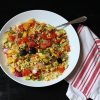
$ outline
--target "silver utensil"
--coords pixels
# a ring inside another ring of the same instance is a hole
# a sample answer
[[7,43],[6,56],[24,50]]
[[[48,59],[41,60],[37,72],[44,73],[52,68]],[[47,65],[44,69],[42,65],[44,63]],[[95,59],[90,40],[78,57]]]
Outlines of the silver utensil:
[[80,17],[71,21],[68,22],[60,25],[58,26],[55,27],[57,28],[65,27],[71,24],[79,23],[83,22],[87,20],[87,17],[85,16],[81,16],[83,17]]

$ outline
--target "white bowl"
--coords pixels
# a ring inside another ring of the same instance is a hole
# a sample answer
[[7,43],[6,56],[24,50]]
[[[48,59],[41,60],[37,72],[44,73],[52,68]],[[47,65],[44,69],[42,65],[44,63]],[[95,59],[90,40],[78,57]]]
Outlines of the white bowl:
[[[65,29],[67,33],[71,49],[71,52],[69,54],[68,68],[65,70],[63,74],[56,79],[48,81],[36,81],[28,80],[30,81],[24,80],[21,78],[14,76],[11,74],[10,73],[6,65],[5,64],[6,61],[4,56],[2,48],[0,46],[0,64],[2,69],[10,78],[19,83],[27,86],[36,87],[42,87],[52,85],[59,82],[67,77],[72,71],[75,67],[77,62],[78,62],[78,60],[80,52],[80,45],[78,37],[76,32],[72,26],[73,25],[70,25],[65,28]],[[68,22],[66,19],[59,15],[55,13],[49,11],[41,10],[30,10],[32,11],[27,11],[17,15],[11,19],[5,24],[1,30],[0,37],[2,37],[2,34],[10,28],[8,27],[10,27],[23,22],[29,19],[33,18],[37,20],[37,21],[41,21],[51,25],[55,26]],[[1,38],[0,41],[2,40]]]

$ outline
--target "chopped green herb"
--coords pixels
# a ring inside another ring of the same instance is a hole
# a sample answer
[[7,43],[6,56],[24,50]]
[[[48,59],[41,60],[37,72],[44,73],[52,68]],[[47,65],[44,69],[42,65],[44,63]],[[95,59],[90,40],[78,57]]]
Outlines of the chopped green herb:
[[26,80],[30,80],[30,78],[31,77],[27,76],[22,77]]
[[13,31],[12,27],[10,27],[9,32],[13,33],[11,34],[15,34],[17,33]]
[[56,44],[58,45],[56,46],[60,48],[62,46],[60,44]]
[[19,52],[17,55],[16,53],[16,57],[19,58],[20,56]]
[[40,52],[43,54],[45,54],[45,51],[43,50]]
[[27,61],[28,62],[31,60],[28,58]]
[[39,78],[38,81],[40,81],[44,79],[43,74],[41,73]]
[[19,33],[18,36],[20,38],[22,38],[23,34],[21,33]]

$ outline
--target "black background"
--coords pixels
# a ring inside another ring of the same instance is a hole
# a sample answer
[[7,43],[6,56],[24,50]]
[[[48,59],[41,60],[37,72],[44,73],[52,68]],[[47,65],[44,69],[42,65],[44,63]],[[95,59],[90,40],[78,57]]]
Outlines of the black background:
[[[2,2],[0,2],[0,7],[1,5],[0,12],[0,28],[11,18],[17,14],[18,14],[25,11],[30,10],[39,9],[52,11],[59,14],[64,17],[68,20],[70,20],[79,17],[83,15],[86,15],[88,18],[87,22],[83,23],[85,25],[89,26],[92,31],[99,37],[100,37],[100,29],[99,25],[100,21],[100,7],[99,7],[97,2],[86,2],[84,1],[83,3],[83,0],[79,2],[75,2],[66,0],[32,0],[19,0],[21,1],[15,0],[10,1],[8,0],[2,0]],[[54,85],[48,87],[40,88],[33,88],[25,86],[22,85],[15,82],[8,77],[0,68],[0,100],[68,100],[67,96],[66,98],[66,93],[68,85],[64,80]],[[74,27],[76,29],[78,25],[77,23]]]

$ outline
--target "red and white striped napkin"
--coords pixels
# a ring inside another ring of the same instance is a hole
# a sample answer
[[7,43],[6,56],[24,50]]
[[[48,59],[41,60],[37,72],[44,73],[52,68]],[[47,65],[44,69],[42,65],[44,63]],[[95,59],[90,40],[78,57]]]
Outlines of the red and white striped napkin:
[[100,39],[86,26],[81,25],[81,26],[78,27],[78,32],[81,45],[81,52],[78,64],[77,64],[76,68],[71,74],[68,79],[67,77],[65,80],[69,83],[69,85],[68,90],[66,94],[70,100],[88,100],[86,99],[90,98],[94,100],[100,100]]

